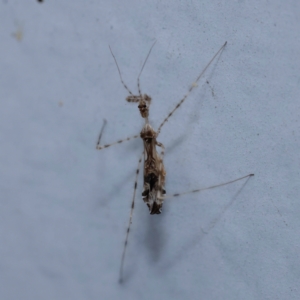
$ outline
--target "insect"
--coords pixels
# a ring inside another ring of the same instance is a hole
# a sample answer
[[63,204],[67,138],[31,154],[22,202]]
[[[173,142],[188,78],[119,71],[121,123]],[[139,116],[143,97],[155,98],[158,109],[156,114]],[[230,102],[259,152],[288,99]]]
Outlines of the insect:
[[[149,122],[149,110],[152,99],[149,95],[141,93],[140,84],[140,77],[151,52],[156,42],[156,40],[151,47],[143,64],[137,80],[138,95],[133,94],[124,82],[116,59],[110,47],[109,48],[116,64],[121,82],[130,95],[125,99],[129,102],[138,103],[138,107],[141,116],[145,121],[140,134],[108,144],[101,146],[100,142],[106,123],[105,119],[100,132],[97,144],[96,149],[100,150],[133,139],[137,138],[140,136],[143,141],[144,150],[138,161],[138,167],[136,171],[136,176],[135,180],[133,197],[131,207],[129,222],[127,229],[121,262],[120,271],[120,282],[122,281],[125,256],[133,213],[139,172],[143,156],[144,156],[144,162],[143,173],[144,182],[142,196],[143,200],[148,207],[150,214],[161,214],[163,203],[165,199],[191,193],[195,193],[201,191],[218,187],[232,183],[254,175],[255,174],[249,174],[231,181],[201,189],[197,189],[179,194],[166,195],[165,185],[166,173],[163,161],[165,149],[164,145],[162,143],[157,141],[157,139],[163,126],[173,114],[183,103],[191,92],[197,85],[197,83],[214,60],[223,50],[227,43],[226,41],[211,59],[191,86],[188,91],[171,112],[167,116],[160,125],[156,132]],[[156,147],[162,148],[160,154],[158,152]]]

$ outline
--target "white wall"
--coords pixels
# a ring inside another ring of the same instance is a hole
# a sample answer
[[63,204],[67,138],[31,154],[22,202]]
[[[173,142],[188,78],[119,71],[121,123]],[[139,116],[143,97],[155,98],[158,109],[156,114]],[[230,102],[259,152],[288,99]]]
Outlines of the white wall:
[[[0,5],[0,141],[1,188],[0,211],[0,299],[229,299],[299,299],[299,227],[300,223],[299,186],[299,100],[300,68],[299,1],[222,1],[114,1],[19,1],[1,0]],[[228,45],[184,104],[163,128],[159,140],[166,146],[167,192],[171,194],[227,181],[254,172],[255,177],[225,187],[166,201],[161,215],[151,217],[141,197],[142,182],[140,178],[122,285],[118,284],[119,267],[128,219],[138,158],[143,149],[140,139],[100,151],[95,151],[95,145],[104,117],[108,122],[103,138],[103,144],[139,133],[143,122],[135,105],[124,101],[127,94],[121,83],[108,44],[113,48],[127,85],[136,92],[136,79],[146,55],[155,38],[156,43],[141,78],[142,91],[152,96],[151,121],[155,129],[182,97],[209,60],[227,39]]]

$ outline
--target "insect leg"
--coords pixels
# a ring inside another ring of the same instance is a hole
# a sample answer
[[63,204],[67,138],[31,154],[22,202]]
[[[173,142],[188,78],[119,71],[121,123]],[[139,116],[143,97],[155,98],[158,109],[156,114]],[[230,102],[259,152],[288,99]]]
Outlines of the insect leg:
[[206,190],[212,189],[223,186],[233,183],[240,180],[254,176],[254,174],[248,174],[248,175],[241,177],[238,178],[227,182],[211,186],[199,189],[197,189],[181,193],[177,193],[172,195],[167,195],[164,197],[162,198],[165,198],[163,199],[176,197],[188,194],[200,192]]
[[125,141],[130,141],[128,140],[134,139],[139,137],[139,135],[132,136],[130,137],[125,138],[127,139],[122,139],[112,143],[101,146],[100,143],[101,138],[105,127],[107,122],[104,118],[104,122],[100,132],[96,147],[97,150],[101,150],[105,148],[107,148],[113,145],[119,144]]
[[128,226],[126,233],[126,236],[124,245],[123,252],[121,260],[120,271],[119,282],[122,283],[123,279],[123,268],[125,259],[125,255],[127,247],[130,228],[132,221],[133,211],[134,209],[135,199],[137,188],[138,177],[140,169],[140,167],[143,155],[144,155],[144,152],[143,152],[139,159],[138,163],[138,167],[136,171],[136,176],[135,180],[133,197],[131,207],[130,216]]
[[227,40],[223,45],[218,51],[212,58],[196,79],[194,83],[192,84],[187,93],[179,102],[175,107],[168,115],[164,120],[159,127],[157,131],[157,136],[159,135],[160,131],[163,126],[173,114],[181,105],[186,99],[191,92],[197,85],[197,83],[202,76],[210,65],[221,51],[223,50],[227,43]]

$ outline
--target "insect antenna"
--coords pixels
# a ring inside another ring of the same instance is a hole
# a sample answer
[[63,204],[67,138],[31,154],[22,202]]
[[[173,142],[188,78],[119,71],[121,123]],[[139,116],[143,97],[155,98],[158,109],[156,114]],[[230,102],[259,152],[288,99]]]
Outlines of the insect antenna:
[[135,199],[137,189],[138,177],[140,169],[140,167],[143,155],[144,155],[144,150],[143,152],[139,159],[138,163],[138,167],[136,170],[136,175],[134,187],[134,191],[132,201],[130,215],[129,221],[126,233],[126,237],[125,239],[123,251],[121,261],[120,270],[119,283],[122,283],[123,281],[123,270],[125,258],[126,251],[128,243],[128,239],[131,225],[132,221],[133,213],[134,209]]
[[141,96],[140,83],[140,77],[146,63],[149,57],[152,50],[152,49],[156,43],[156,40],[155,40],[149,51],[145,60],[142,67],[140,72],[138,76],[137,82],[139,95]]
[[218,51],[212,58],[200,74],[196,79],[194,83],[192,84],[187,93],[179,102],[175,107],[164,120],[159,127],[157,131],[157,135],[159,135],[160,131],[163,126],[168,120],[172,115],[180,106],[186,99],[192,90],[197,86],[196,84],[205,72],[210,65],[221,51],[223,50],[227,43],[227,40],[223,45]]
[[134,95],[132,93],[124,82],[122,77],[121,72],[116,59],[114,55],[110,46],[109,47],[110,51],[113,57],[118,70],[121,82],[126,90],[128,91],[130,95]]

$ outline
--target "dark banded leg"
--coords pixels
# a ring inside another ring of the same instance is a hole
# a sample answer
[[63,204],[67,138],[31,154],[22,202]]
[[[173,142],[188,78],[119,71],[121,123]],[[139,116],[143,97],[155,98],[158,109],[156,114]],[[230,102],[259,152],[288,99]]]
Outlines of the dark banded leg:
[[108,144],[102,146],[98,144],[97,144],[96,148],[97,150],[101,150],[105,148],[107,148],[114,145],[122,143],[126,141],[128,141],[139,137],[139,135],[134,135],[136,136],[127,137],[129,138],[124,139]]
[[162,160],[163,160],[165,151],[165,148],[163,144],[159,142],[156,141],[156,146],[161,147],[162,148],[161,155]]
[[176,106],[169,114],[164,120],[159,127],[157,131],[157,136],[158,136],[163,126],[173,114],[181,105],[186,99],[191,92],[197,85],[197,83],[202,76],[210,65],[221,51],[223,50],[227,43],[227,40],[223,45],[213,57],[206,66],[200,74],[196,79],[194,83],[192,84],[187,93],[179,102]]
[[103,122],[103,123],[99,136],[96,147],[96,149],[98,149],[98,145],[99,146],[102,135],[107,122],[105,118]]
[[139,137],[139,135],[132,136],[125,139],[119,140],[115,142],[101,146],[100,143],[101,138],[105,127],[107,122],[104,118],[104,120],[103,125],[100,132],[96,147],[97,150],[101,150],[105,148],[107,148],[113,145],[119,144],[125,141],[130,141],[128,140],[134,139]]
[[143,152],[139,159],[138,163],[138,167],[136,171],[136,176],[135,180],[133,197],[131,207],[130,216],[128,226],[126,233],[126,236],[123,251],[122,257],[121,261],[120,272],[119,282],[122,283],[123,277],[123,269],[125,257],[126,250],[128,242],[128,238],[130,230],[130,225],[131,227],[133,213],[135,201],[136,192],[137,188],[138,177],[140,169],[140,167],[143,155],[144,155],[144,150]]
[[176,197],[188,194],[200,192],[206,190],[212,189],[223,186],[233,183],[240,180],[254,176],[254,174],[248,174],[248,175],[238,178],[234,180],[219,184],[208,187],[185,192],[181,193],[177,193],[172,195],[167,195],[164,197],[163,197],[164,199]]

